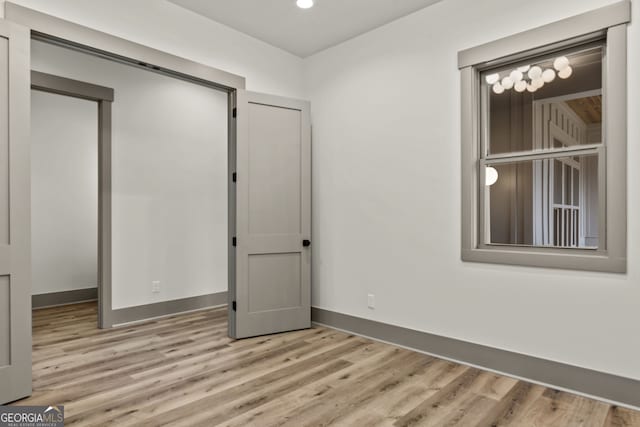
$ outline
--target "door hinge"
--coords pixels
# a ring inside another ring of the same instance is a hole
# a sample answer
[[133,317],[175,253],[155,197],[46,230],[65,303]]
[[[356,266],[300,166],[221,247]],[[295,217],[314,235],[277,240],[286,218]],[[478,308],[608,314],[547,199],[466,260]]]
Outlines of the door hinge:
[[232,246],[235,246],[233,247],[237,246],[237,240],[235,236],[232,239]]
[[237,117],[237,108],[234,107],[232,111],[232,117],[235,118]]
[[232,181],[235,182],[237,181],[237,174],[238,173],[234,172],[232,174]]
[[237,308],[236,301],[232,301],[232,310],[235,311],[236,311]]

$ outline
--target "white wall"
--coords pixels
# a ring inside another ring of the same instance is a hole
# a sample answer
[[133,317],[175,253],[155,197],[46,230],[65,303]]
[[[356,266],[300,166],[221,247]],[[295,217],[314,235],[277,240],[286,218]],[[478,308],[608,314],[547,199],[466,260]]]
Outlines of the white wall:
[[[112,287],[113,309],[227,291],[227,97],[226,93],[129,66],[36,41],[32,43],[32,69],[113,88],[116,94],[112,109]],[[161,281],[159,293],[152,293],[152,281]]]
[[[15,3],[139,43],[230,72],[247,77],[247,89],[286,96],[301,97],[303,93],[302,72],[303,60],[296,56],[164,0],[14,0]],[[0,18],[4,11],[4,0],[0,0]]]
[[36,91],[32,91],[31,102],[32,118],[31,122],[32,204],[32,295],[97,287],[97,253],[98,179],[97,169],[98,159],[98,110],[96,102]]
[[[456,54],[460,50],[608,4],[607,0],[538,1],[510,0],[447,0],[309,58],[305,64],[308,96],[311,100],[314,138],[313,151],[313,233],[314,239],[313,304],[322,308],[634,378],[640,379],[640,308],[640,169],[629,163],[629,274],[619,275],[467,263],[460,262],[460,93]],[[634,21],[629,34],[629,118],[640,115],[640,30],[640,3],[634,2]],[[629,120],[629,159],[639,159],[640,121]],[[377,309],[367,310],[367,292],[376,293]]]

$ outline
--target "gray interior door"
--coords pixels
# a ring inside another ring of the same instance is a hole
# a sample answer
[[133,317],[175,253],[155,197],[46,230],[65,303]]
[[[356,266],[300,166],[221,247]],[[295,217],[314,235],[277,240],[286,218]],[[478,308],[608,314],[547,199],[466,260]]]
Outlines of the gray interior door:
[[311,137],[309,114],[310,107],[308,102],[288,99],[243,91],[238,91],[236,102],[237,111],[236,206],[235,286],[231,285],[230,293],[231,303],[229,333],[234,339],[306,328],[311,326],[310,305],[311,258]]
[[30,86],[30,33],[28,29],[0,19],[0,403],[10,402],[31,394],[31,300],[30,267],[30,160],[29,154]]

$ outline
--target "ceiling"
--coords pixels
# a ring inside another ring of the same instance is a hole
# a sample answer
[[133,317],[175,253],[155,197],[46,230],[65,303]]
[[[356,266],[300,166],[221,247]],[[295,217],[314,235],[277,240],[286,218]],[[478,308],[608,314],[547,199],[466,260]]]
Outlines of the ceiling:
[[602,123],[602,95],[593,96],[569,100],[566,102],[586,124],[595,124]]
[[302,57],[308,56],[390,22],[435,3],[441,0],[315,0],[315,6],[306,10],[298,8],[293,0],[168,0],[173,3],[218,22]]

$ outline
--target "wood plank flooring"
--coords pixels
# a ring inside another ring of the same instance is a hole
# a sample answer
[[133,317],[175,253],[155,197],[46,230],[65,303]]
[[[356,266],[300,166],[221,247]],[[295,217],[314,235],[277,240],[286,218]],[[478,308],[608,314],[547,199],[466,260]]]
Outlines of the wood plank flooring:
[[226,337],[226,309],[212,309],[110,330],[97,330],[96,325],[96,304],[88,303],[35,311],[33,319],[33,355],[34,395],[15,404],[22,405],[65,404],[66,425],[116,426],[329,426],[591,426],[595,427],[640,426],[640,413],[472,368],[325,328],[320,328],[238,341]]

